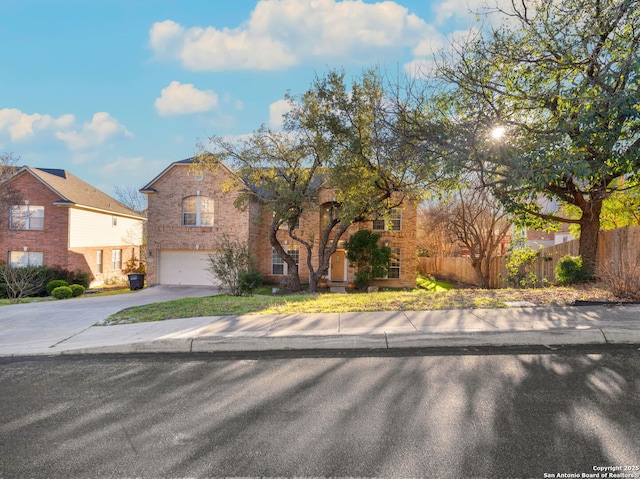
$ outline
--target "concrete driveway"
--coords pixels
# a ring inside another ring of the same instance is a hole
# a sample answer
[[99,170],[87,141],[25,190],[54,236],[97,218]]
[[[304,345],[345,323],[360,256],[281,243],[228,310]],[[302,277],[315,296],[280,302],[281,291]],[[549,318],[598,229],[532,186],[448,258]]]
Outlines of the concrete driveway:
[[25,351],[40,355],[60,342],[78,334],[114,313],[128,307],[189,297],[211,296],[217,293],[212,287],[186,286],[156,286],[127,294],[111,296],[95,297],[90,296],[60,301],[50,301],[4,306],[0,307],[0,355],[10,355]]

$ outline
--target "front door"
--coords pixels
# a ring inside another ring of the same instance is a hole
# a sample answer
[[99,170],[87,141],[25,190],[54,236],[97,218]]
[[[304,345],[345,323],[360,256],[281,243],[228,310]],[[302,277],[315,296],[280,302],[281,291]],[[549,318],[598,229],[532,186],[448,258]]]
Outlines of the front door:
[[331,257],[331,281],[336,282],[341,282],[345,281],[344,273],[345,257],[345,251],[335,251]]

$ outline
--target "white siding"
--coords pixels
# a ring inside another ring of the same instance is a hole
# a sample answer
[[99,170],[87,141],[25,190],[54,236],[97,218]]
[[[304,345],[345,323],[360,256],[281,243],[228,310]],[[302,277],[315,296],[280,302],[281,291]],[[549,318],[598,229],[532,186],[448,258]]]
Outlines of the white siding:
[[[69,215],[69,247],[73,248],[130,245],[141,245],[143,234],[143,221],[129,218],[74,208],[70,208]],[[114,216],[117,220],[114,226]]]

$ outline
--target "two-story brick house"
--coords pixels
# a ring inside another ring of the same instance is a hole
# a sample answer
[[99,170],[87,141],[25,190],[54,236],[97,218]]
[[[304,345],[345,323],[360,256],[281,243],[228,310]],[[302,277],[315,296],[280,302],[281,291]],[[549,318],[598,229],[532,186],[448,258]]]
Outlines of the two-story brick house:
[[143,241],[143,225],[145,218],[94,187],[64,170],[36,168],[26,166],[17,169],[0,187],[10,187],[12,192],[11,204],[3,206],[0,231],[0,260],[14,266],[43,265],[87,272],[93,278],[92,284],[99,284],[122,277],[122,269],[128,259],[133,255],[139,258],[140,248]]
[[[258,262],[258,268],[266,281],[276,284],[288,275],[287,265],[270,245],[269,234],[271,215],[258,200],[253,200],[244,211],[237,209],[234,203],[242,191],[228,189],[232,171],[224,164],[214,170],[206,170],[196,174],[191,167],[193,159],[174,162],[140,190],[148,195],[147,256],[147,281],[148,285],[169,284],[212,285],[212,279],[207,270],[209,254],[215,252],[221,238],[225,234],[231,239],[247,243]],[[342,238],[337,251],[332,255],[327,280],[334,284],[345,284],[353,279],[355,273],[347,262],[343,245],[349,235],[361,228],[367,228],[381,233],[383,242],[391,247],[394,254],[388,277],[374,283],[390,287],[413,287],[415,283],[416,261],[416,206],[408,203],[390,212],[390,218],[371,221],[352,226]],[[323,210],[332,203],[329,193],[316,210],[307,212],[300,220],[299,229],[319,235],[323,219]],[[305,282],[309,275],[304,249],[296,242],[286,237],[287,231],[280,231],[281,243],[297,260],[301,281]]]

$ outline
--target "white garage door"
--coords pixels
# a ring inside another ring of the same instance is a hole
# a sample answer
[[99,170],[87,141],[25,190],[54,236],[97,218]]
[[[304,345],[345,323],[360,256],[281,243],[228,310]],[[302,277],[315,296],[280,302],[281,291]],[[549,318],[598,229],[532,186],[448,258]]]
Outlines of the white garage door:
[[175,285],[201,285],[212,286],[212,275],[207,271],[208,263],[208,255],[211,251],[178,251],[166,250],[160,252],[159,261],[159,280],[160,284]]

